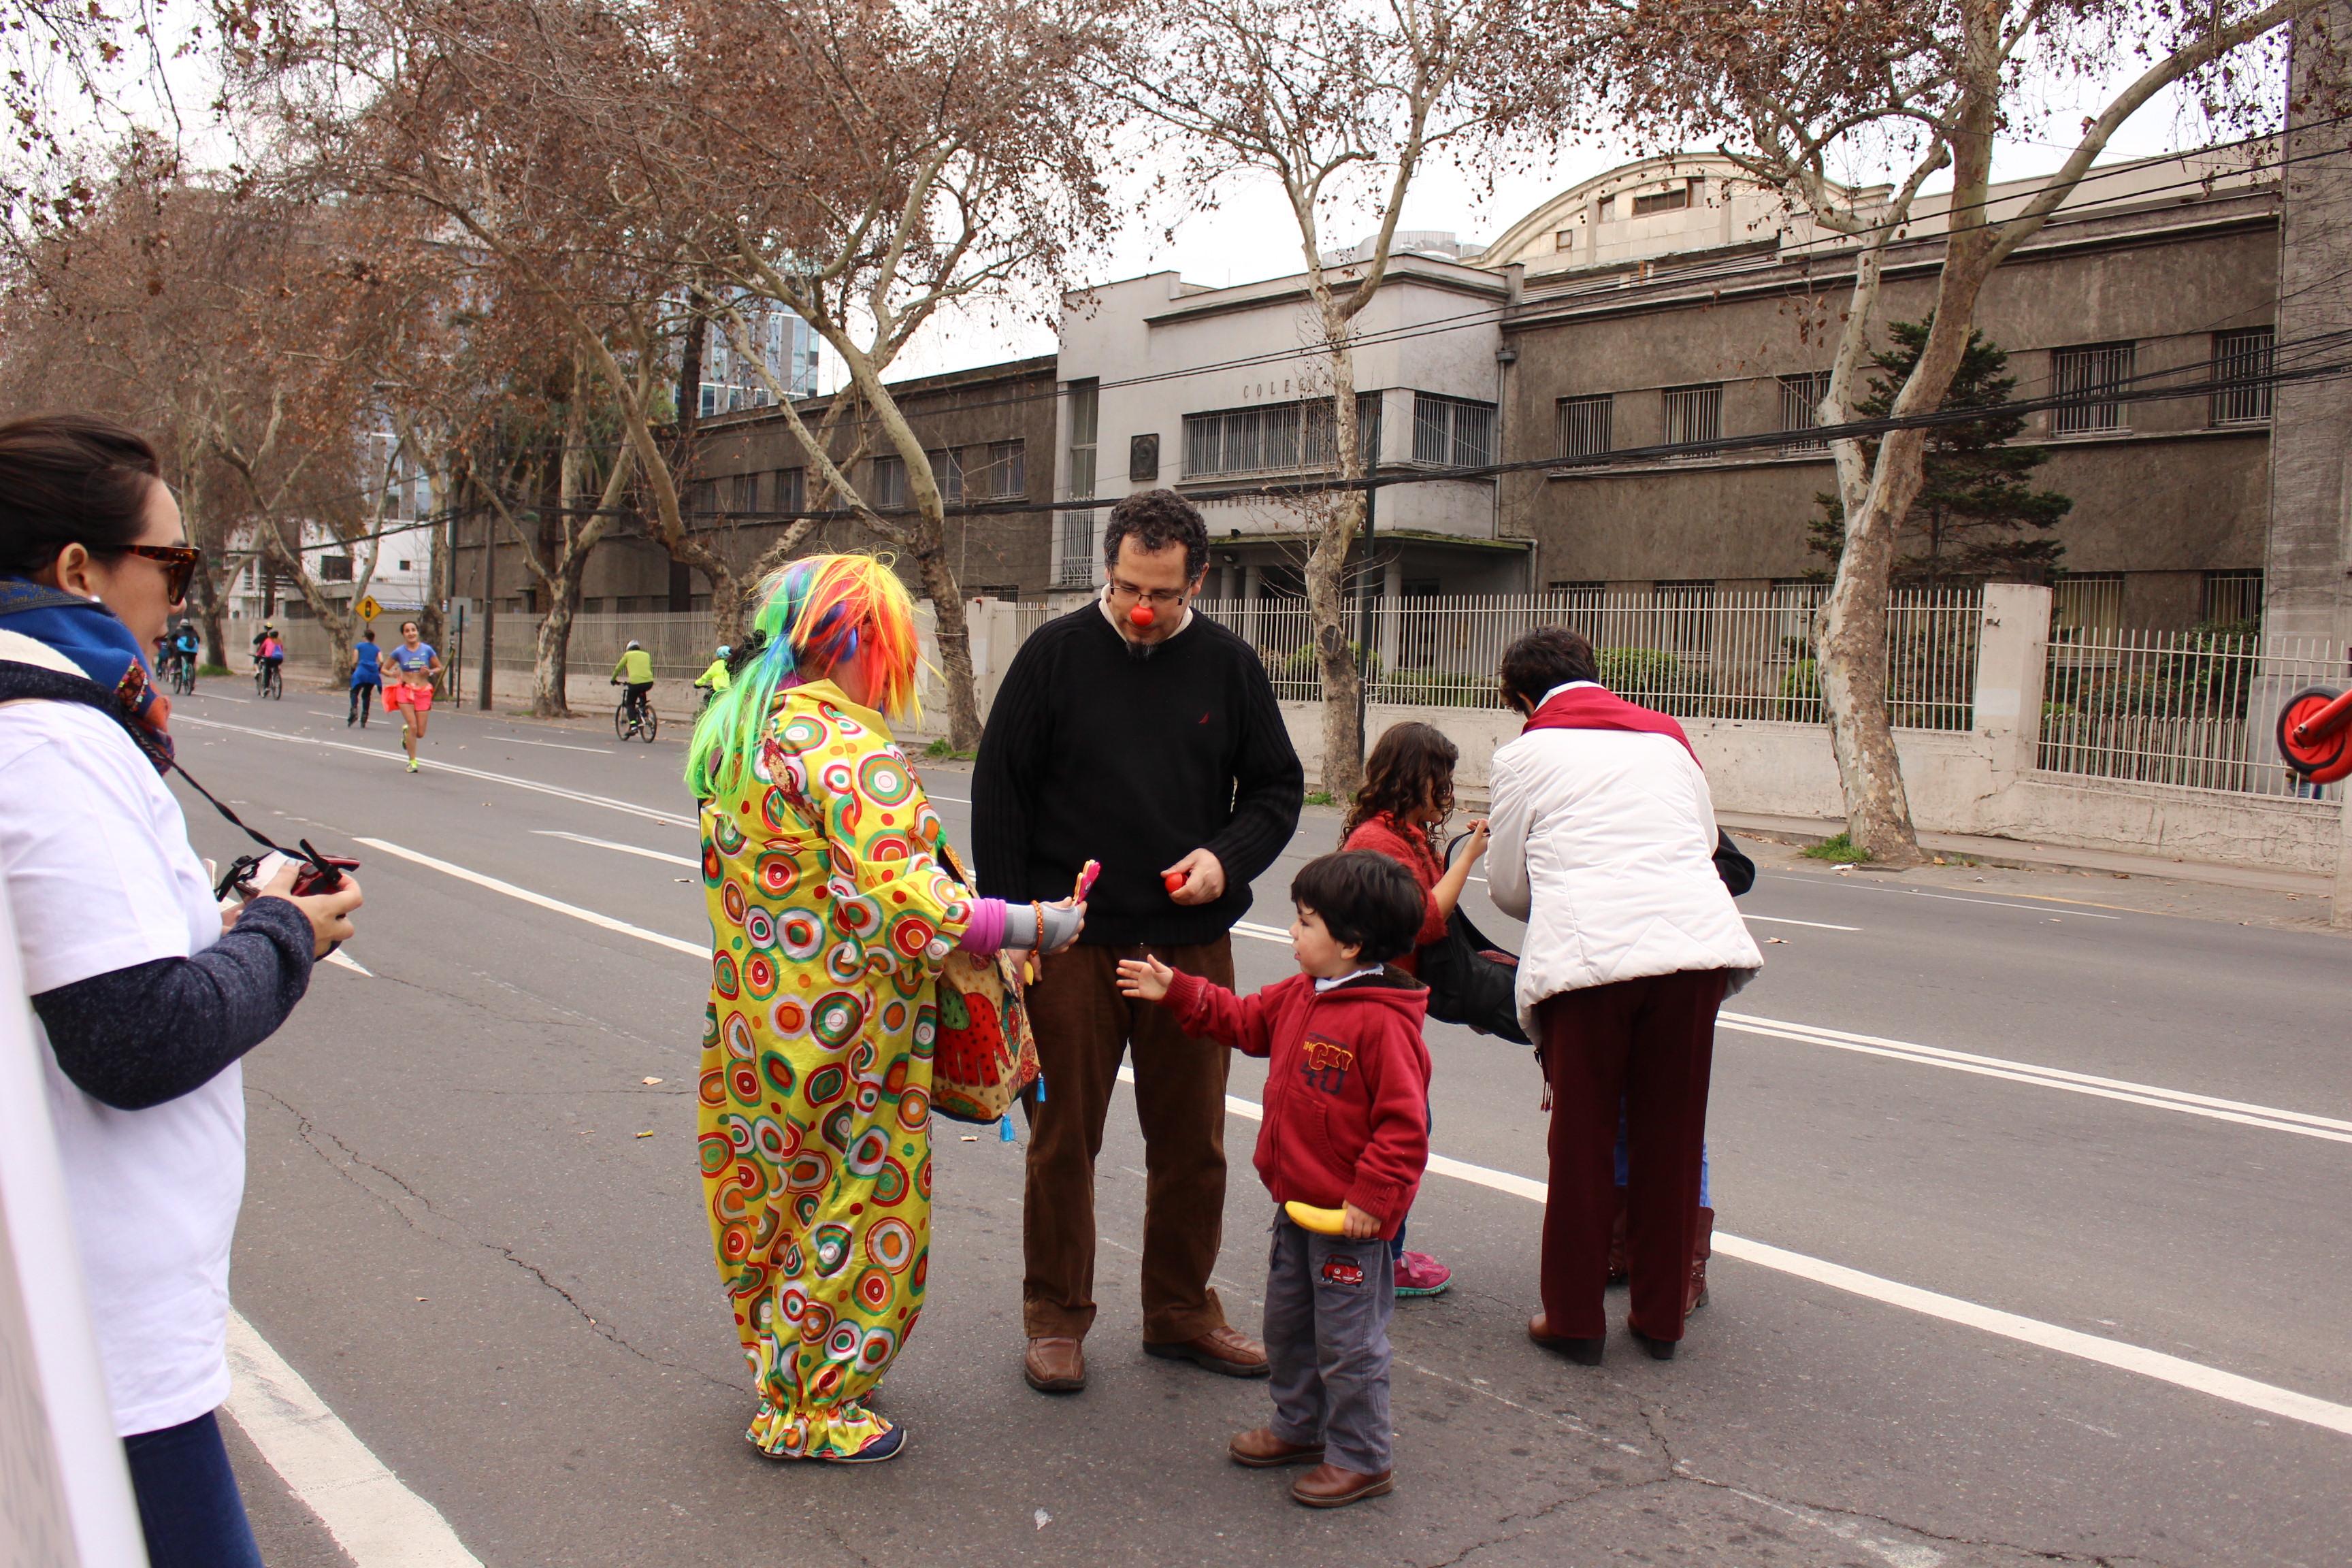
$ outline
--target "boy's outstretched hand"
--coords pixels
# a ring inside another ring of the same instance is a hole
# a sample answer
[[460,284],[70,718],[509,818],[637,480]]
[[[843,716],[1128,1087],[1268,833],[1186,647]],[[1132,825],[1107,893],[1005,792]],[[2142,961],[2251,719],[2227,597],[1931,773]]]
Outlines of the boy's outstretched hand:
[[1148,956],[1139,960],[1121,960],[1118,966],[1118,982],[1123,994],[1156,1003],[1168,995],[1175,972],[1156,958]]

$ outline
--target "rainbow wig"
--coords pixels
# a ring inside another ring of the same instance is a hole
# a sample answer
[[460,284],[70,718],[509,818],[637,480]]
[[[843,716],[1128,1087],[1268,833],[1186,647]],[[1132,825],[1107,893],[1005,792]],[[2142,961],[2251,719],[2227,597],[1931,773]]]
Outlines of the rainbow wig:
[[698,718],[690,743],[685,779],[698,799],[713,798],[738,777],[743,758],[761,742],[776,692],[806,680],[823,679],[840,661],[862,654],[877,708],[896,723],[920,718],[917,684],[919,652],[913,602],[886,557],[845,553],[814,556],[788,563],[761,581],[745,643],[730,660],[733,679]]

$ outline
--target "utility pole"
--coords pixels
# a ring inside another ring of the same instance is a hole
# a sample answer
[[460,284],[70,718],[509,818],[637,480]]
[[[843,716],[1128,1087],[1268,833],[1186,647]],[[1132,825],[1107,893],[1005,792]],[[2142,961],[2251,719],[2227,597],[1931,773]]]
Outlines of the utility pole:
[[482,513],[484,521],[483,589],[480,641],[479,710],[488,712],[494,707],[494,633],[496,612],[495,564],[497,542],[494,514],[486,509]]

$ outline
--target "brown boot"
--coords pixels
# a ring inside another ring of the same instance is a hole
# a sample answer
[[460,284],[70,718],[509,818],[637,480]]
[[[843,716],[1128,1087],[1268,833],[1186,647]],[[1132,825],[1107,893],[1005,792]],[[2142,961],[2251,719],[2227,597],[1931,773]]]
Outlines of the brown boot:
[[1072,1337],[1041,1337],[1030,1339],[1024,1360],[1024,1378],[1031,1387],[1044,1393],[1072,1393],[1085,1389],[1087,1372],[1081,1342]]
[[1321,1443],[1305,1445],[1289,1443],[1278,1437],[1270,1427],[1262,1426],[1237,1435],[1229,1442],[1229,1455],[1235,1463],[1251,1468],[1274,1468],[1302,1463],[1320,1465],[1324,1460],[1325,1447]]
[[1699,1223],[1695,1246],[1686,1298],[1685,1316],[1707,1303],[1706,1263],[1711,1256],[1711,1237],[1716,1211],[1703,1207],[1697,1210]]
[[1363,1475],[1326,1462],[1301,1478],[1292,1485],[1291,1495],[1300,1505],[1316,1508],[1337,1508],[1388,1493],[1393,1489],[1393,1470],[1384,1470],[1375,1475]]
[[1615,1207],[1607,1257],[1607,1282],[1611,1285],[1624,1284],[1630,1279],[1627,1251],[1629,1214],[1627,1187],[1615,1187]]

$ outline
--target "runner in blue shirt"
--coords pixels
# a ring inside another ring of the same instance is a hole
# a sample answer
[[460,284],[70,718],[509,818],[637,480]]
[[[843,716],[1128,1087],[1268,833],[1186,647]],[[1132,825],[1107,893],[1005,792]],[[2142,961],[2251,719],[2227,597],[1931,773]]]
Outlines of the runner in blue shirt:
[[371,629],[364,631],[354,649],[355,661],[350,682],[350,710],[346,727],[355,722],[361,727],[367,727],[370,707],[382,688],[381,651]]
[[404,621],[402,626],[403,639],[383,655],[393,668],[395,679],[385,693],[385,708],[403,710],[404,743],[408,754],[407,772],[417,773],[416,742],[424,737],[433,700],[433,680],[443,668],[436,648],[421,641],[416,621]]

